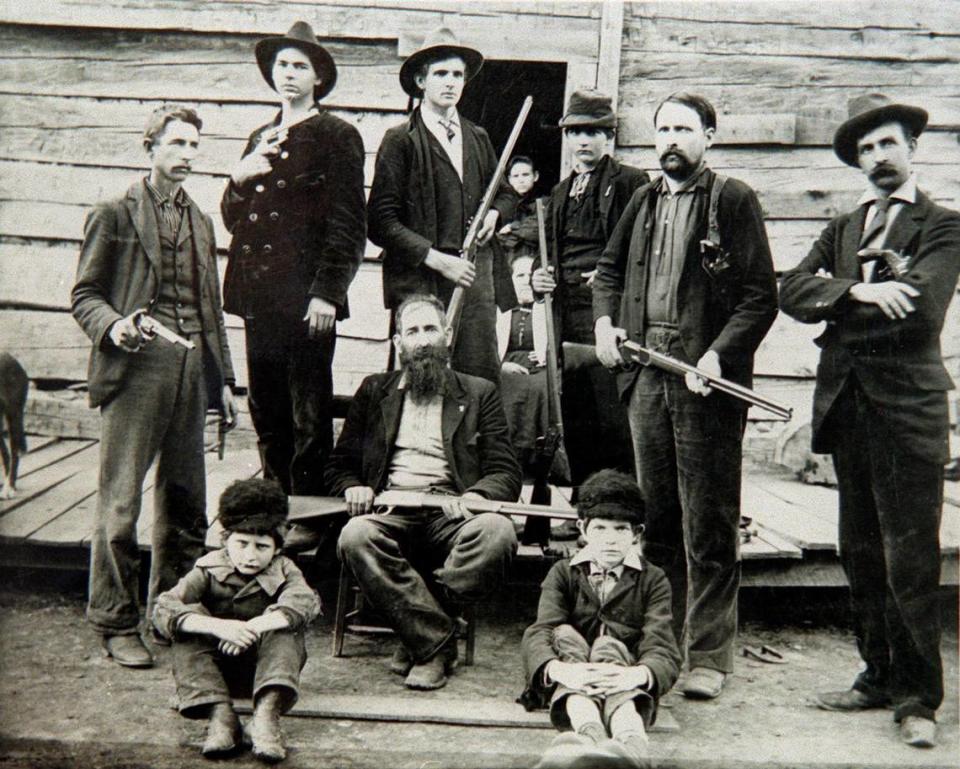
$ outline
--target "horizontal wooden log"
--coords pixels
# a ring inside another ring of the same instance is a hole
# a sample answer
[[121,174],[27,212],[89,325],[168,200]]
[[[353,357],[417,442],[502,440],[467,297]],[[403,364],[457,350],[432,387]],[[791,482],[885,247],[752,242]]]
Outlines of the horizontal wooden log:
[[[0,308],[48,309],[66,311],[70,309],[70,292],[74,283],[78,249],[72,244],[47,245],[25,242],[0,242]],[[338,336],[382,341],[389,338],[389,314],[383,306],[381,273],[379,263],[364,263],[350,286],[349,300],[353,310],[351,318],[337,323]],[[227,260],[220,257],[218,266],[222,279]]]
[[[62,312],[0,310],[0,348],[9,351],[16,356],[32,379],[53,379],[81,382],[86,380],[90,343],[70,314]],[[343,338],[338,340],[334,364],[334,393],[339,396],[352,396],[364,376],[386,369],[390,350],[390,342]],[[238,386],[245,389],[247,381],[245,340],[242,328],[228,328],[228,335]]]
[[[723,115],[719,122],[713,146],[738,145],[793,145],[797,143],[796,116],[792,114],[746,114],[742,115]],[[654,142],[653,116],[655,109],[646,108],[625,112],[621,111],[618,126],[618,143],[624,146],[652,146]]]
[[865,59],[888,61],[937,61],[945,58],[960,59],[960,38],[955,33],[960,26],[960,15],[956,6],[940,2],[926,3],[929,12],[915,11],[914,20],[908,26],[897,22],[887,2],[869,3],[857,2],[855,12],[850,3],[818,4],[814,13],[807,9],[802,22],[789,12],[783,17],[767,12],[768,18],[754,20],[750,9],[743,13],[742,3],[719,3],[715,0],[710,3],[632,3],[633,14],[625,20],[624,49],[641,53],[651,51],[693,52],[721,56],[775,55]]

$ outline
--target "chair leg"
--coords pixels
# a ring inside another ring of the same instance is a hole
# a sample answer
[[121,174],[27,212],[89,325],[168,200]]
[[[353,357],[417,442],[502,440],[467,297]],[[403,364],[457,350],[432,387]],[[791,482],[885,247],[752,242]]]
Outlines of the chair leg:
[[341,657],[342,653],[347,621],[349,593],[352,576],[346,564],[341,564],[340,575],[335,612],[333,639],[333,657]]
[[471,667],[474,663],[476,632],[476,617],[474,607],[470,606],[465,609],[464,614],[467,623],[465,637],[465,645],[464,664]]

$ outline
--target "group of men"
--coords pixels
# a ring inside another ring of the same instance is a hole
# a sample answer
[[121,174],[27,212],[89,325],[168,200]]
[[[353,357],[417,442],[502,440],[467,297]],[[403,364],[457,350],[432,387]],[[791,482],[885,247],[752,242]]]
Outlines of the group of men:
[[[400,68],[400,84],[417,108],[382,139],[368,205],[364,205],[362,141],[355,129],[318,106],[336,83],[336,65],[306,24],[298,21],[287,34],[259,42],[255,52],[260,72],[282,101],[276,118],[253,133],[223,195],[222,216],[232,235],[222,309],[212,223],[181,187],[197,151],[201,122],[192,109],[166,106],[152,115],[143,138],[152,170],[120,199],[98,205],[87,219],[73,299],[74,315],[91,339],[90,400],[103,411],[100,492],[92,552],[88,616],[108,656],[124,666],[149,666],[153,661],[138,632],[136,524],[144,475],[157,458],[150,602],[187,570],[202,550],[206,531],[203,430],[208,405],[235,421],[234,377],[222,316],[223,308],[245,318],[250,404],[265,473],[290,493],[343,495],[351,518],[339,536],[339,552],[369,599],[386,613],[402,641],[391,665],[413,689],[438,688],[455,665],[457,616],[501,581],[517,546],[510,519],[469,510],[470,497],[516,500],[522,481],[498,391],[501,368],[496,336],[497,312],[517,305],[506,257],[492,238],[513,218],[518,197],[503,180],[480,227],[478,259],[472,264],[458,255],[467,228],[498,161],[488,134],[456,110],[466,84],[482,66],[483,56],[443,29],[433,32]],[[674,627],[690,668],[680,689],[690,698],[715,698],[732,670],[737,619],[741,450],[747,407],[694,375],[681,379],[655,368],[626,366],[618,344],[629,339],[749,387],[754,354],[778,313],[777,281],[757,196],[745,183],[713,172],[704,160],[718,128],[715,110],[702,96],[682,92],[665,97],[653,116],[659,178],[617,162],[610,153],[617,121],[610,98],[594,91],[575,92],[561,121],[574,169],[550,194],[547,209],[550,268],[533,270],[534,294],[554,294],[560,340],[594,346],[602,367],[587,367],[567,382],[564,408],[574,485],[602,466],[633,462],[647,508],[646,557],[664,568],[672,584]],[[822,707],[843,711],[894,704],[906,743],[933,744],[934,716],[943,694],[938,621],[939,523],[948,422],[946,392],[952,385],[940,358],[939,333],[960,272],[960,218],[919,193],[910,163],[927,113],[874,94],[853,100],[833,144],[840,160],[864,172],[869,186],[857,209],[830,222],[804,262],[782,276],[781,309],[802,322],[826,322],[815,397],[814,450],[833,453],[840,487],[840,550],[851,587],[864,670],[848,691],[820,695]],[[332,448],[331,373],[336,321],[348,317],[347,288],[361,263],[367,232],[382,253],[385,304],[390,308],[400,369],[366,378],[355,396],[336,447]],[[447,494],[443,509],[376,508],[375,495],[388,488]],[[455,286],[466,290],[459,334],[452,349],[444,312]],[[181,343],[154,340],[144,313],[181,336]]]

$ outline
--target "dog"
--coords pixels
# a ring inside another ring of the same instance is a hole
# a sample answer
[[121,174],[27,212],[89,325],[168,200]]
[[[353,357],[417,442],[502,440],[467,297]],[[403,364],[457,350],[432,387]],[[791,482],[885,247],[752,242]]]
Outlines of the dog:
[[[0,355],[0,455],[2,459],[4,472],[3,485],[0,491],[0,499],[10,499],[15,496],[17,473],[20,453],[27,451],[26,438],[24,428],[24,411],[27,399],[29,379],[27,374],[15,357],[3,351]],[[4,424],[9,444],[9,450],[3,439]]]

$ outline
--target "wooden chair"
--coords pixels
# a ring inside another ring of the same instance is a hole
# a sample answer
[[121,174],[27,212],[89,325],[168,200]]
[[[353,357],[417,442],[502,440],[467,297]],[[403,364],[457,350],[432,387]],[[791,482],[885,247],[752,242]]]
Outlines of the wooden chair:
[[[343,657],[343,649],[346,633],[381,635],[393,635],[392,627],[355,623],[354,619],[359,617],[364,605],[363,596],[350,570],[345,564],[341,564],[340,576],[335,611],[333,641],[333,657]],[[476,633],[476,620],[473,606],[465,606],[462,618],[458,619],[457,638],[463,639],[465,644],[463,660],[465,665],[470,666],[474,665]]]

